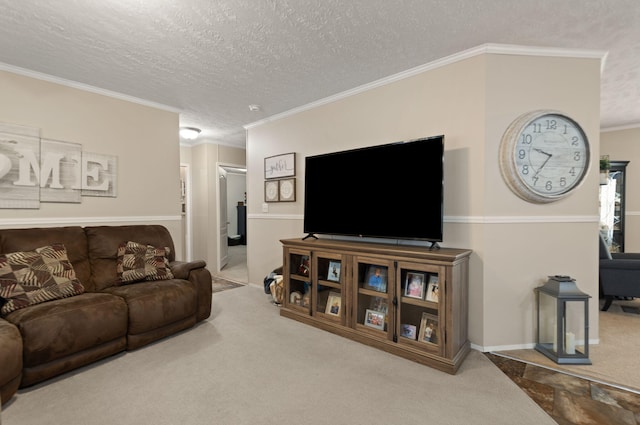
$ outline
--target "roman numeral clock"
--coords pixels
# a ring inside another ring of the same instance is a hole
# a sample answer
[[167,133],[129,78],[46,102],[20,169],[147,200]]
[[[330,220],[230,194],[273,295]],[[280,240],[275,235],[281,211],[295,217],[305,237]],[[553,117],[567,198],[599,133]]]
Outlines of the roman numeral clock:
[[511,123],[503,135],[500,146],[500,168],[502,176],[510,189],[520,198],[533,203],[549,203],[566,197],[579,187],[588,171],[590,160],[590,147],[585,133],[578,123],[563,113],[550,110],[539,110],[523,114]]

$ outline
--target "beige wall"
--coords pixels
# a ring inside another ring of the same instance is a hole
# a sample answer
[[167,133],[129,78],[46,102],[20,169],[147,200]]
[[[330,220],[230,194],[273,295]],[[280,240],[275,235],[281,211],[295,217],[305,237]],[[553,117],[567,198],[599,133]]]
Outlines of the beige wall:
[[209,269],[214,273],[219,270],[219,256],[220,248],[219,244],[218,175],[218,165],[231,165],[244,166],[246,162],[246,153],[244,149],[209,143],[202,143],[192,147],[184,146],[180,148],[180,163],[189,165],[191,174],[191,207],[192,237],[192,258],[206,261]]
[[[248,142],[249,281],[258,284],[270,270],[282,264],[280,239],[302,236],[304,169],[304,157],[308,155],[440,134],[445,134],[445,222],[443,246],[474,249],[471,261],[469,326],[471,342],[480,349],[500,349],[529,346],[534,342],[534,288],[545,282],[548,275],[566,274],[576,278],[581,289],[595,297],[591,304],[591,338],[597,337],[597,177],[600,59],[530,56],[525,53],[520,55],[480,54],[455,60],[414,75],[275,120],[248,126]],[[522,113],[542,108],[561,110],[582,124],[592,144],[592,169],[582,187],[570,197],[552,204],[536,205],[525,202],[510,192],[501,177],[498,165],[498,151],[501,137],[508,125]],[[269,204],[267,213],[262,212],[264,183],[263,162],[265,157],[288,152],[297,152],[297,202]]]
[[603,132],[601,135],[601,155],[609,155],[611,160],[621,160],[630,161],[627,167],[626,190],[625,252],[640,252],[640,141],[640,128],[629,129]]
[[82,197],[81,204],[42,203],[39,209],[28,210],[0,209],[0,223],[5,227],[29,227],[59,225],[80,225],[146,223],[162,224],[168,227],[173,236],[178,257],[183,254],[180,209],[178,127],[179,118],[177,113],[119,99],[55,83],[2,71],[0,77],[2,92],[0,99],[0,122],[40,128],[40,137],[81,144],[83,151],[117,156],[117,198]]

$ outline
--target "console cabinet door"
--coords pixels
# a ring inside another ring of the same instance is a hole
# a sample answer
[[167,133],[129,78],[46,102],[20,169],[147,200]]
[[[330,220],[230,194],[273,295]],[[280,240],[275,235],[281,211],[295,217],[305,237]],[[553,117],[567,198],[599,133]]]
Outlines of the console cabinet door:
[[349,266],[346,262],[342,254],[320,251],[313,253],[312,269],[314,270],[313,277],[314,275],[312,295],[312,315],[321,319],[337,323],[344,325],[346,320],[346,313],[350,300],[347,291],[344,290],[345,280],[349,273]]
[[311,252],[307,250],[302,250],[290,248],[284,250],[284,267],[285,293],[283,303],[285,307],[308,314],[311,314],[311,298],[312,294],[311,287],[311,277],[313,271],[311,265]]
[[446,286],[446,268],[442,266],[404,262],[398,262],[396,279],[398,283],[396,296],[398,301],[396,334],[398,343],[410,346],[439,355],[443,352],[446,318],[445,309],[440,307],[446,304],[444,297]]
[[384,258],[355,256],[353,263],[354,313],[352,319],[354,328],[375,337],[386,339],[392,339],[395,324],[394,319],[393,298],[395,283],[395,271],[393,261]]

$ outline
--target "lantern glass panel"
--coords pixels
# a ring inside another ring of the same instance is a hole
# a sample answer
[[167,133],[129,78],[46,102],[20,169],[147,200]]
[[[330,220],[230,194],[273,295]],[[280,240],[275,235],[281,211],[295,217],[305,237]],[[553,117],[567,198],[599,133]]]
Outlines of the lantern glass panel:
[[548,350],[555,352],[558,352],[557,341],[557,319],[558,315],[557,308],[557,299],[547,293],[539,292],[539,301],[538,320],[539,338],[538,343]]
[[570,355],[581,354],[585,354],[585,302],[581,300],[579,301],[565,301],[565,317],[563,329],[564,345],[564,353]]

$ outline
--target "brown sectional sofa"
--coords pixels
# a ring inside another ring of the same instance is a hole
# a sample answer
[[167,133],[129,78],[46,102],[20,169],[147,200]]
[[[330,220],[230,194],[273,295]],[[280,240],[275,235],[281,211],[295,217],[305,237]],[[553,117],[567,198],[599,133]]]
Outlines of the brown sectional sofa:
[[[27,387],[125,350],[133,350],[192,326],[209,317],[211,310],[212,278],[203,261],[185,262],[175,261],[174,244],[166,227],[155,225],[126,226],[62,227],[0,230],[0,254],[22,251],[30,251],[40,247],[58,243],[64,244],[68,258],[85,290],[82,294],[28,306],[9,313],[0,319],[0,392],[2,403],[8,401],[19,388]],[[127,241],[134,241],[142,244],[170,248],[168,259],[174,279],[145,281],[122,285],[117,273],[117,253],[119,245]]]

